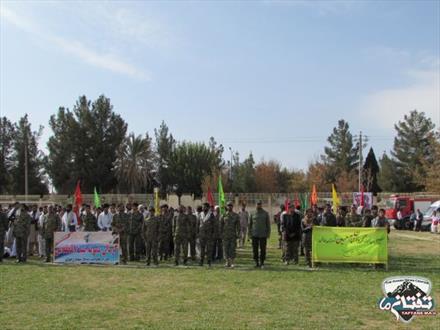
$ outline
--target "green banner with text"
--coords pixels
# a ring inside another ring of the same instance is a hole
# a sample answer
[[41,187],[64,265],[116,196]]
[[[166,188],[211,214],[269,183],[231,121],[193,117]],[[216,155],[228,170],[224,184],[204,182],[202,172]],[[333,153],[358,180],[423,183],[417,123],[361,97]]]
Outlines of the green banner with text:
[[386,264],[388,261],[387,232],[386,228],[367,228],[345,227],[328,227],[314,226],[312,237],[312,254],[313,262],[342,263],[359,263]]

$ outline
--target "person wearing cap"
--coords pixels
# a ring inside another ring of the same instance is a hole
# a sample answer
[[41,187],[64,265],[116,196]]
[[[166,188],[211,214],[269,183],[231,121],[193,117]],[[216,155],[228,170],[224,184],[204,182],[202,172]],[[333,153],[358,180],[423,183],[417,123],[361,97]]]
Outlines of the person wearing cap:
[[148,217],[144,221],[142,231],[145,244],[146,256],[146,266],[150,266],[151,258],[153,259],[153,263],[156,267],[158,264],[158,250],[160,222],[160,218],[155,215],[155,211],[154,207],[149,207]]
[[255,267],[259,268],[263,268],[266,256],[266,252],[267,240],[270,236],[271,226],[270,222],[270,218],[268,212],[263,209],[261,200],[257,202],[256,211],[252,214],[250,218],[249,229],[249,236],[252,240],[253,253],[253,257],[255,262]]
[[31,217],[28,213],[28,209],[26,205],[22,203],[18,217],[14,220],[13,234],[15,238],[16,242],[16,252],[17,262],[21,263],[22,262],[26,262],[27,258],[27,241],[30,230],[31,222]]
[[238,214],[233,211],[233,203],[228,201],[227,206],[227,212],[222,216],[221,221],[221,232],[223,241],[224,253],[226,261],[225,267],[229,267],[234,268],[234,260],[236,256],[236,246],[237,240],[240,234],[240,219]]
[[99,229],[97,219],[93,213],[92,214],[90,205],[85,205],[85,213],[82,217],[82,221],[83,225],[84,225],[83,230],[87,232],[91,232],[98,231]]
[[98,226],[101,231],[111,231],[112,215],[109,211],[109,206],[108,204],[104,204],[103,208],[103,212],[99,214],[98,219]]
[[187,215],[185,206],[180,205],[178,213],[174,218],[173,223],[174,237],[175,255],[175,265],[178,266],[180,261],[180,257],[181,251],[183,254],[183,264],[186,265],[188,257],[188,247],[190,231],[190,223],[189,219]]
[[139,212],[137,203],[133,203],[132,208],[132,212],[129,217],[128,230],[129,237],[128,238],[129,251],[130,261],[140,261],[141,246],[142,242],[141,235],[141,231],[144,219],[143,220],[143,215]]
[[125,210],[124,204],[120,204],[118,207],[118,213],[114,214],[112,221],[112,233],[119,236],[119,243],[122,254],[122,264],[126,264],[128,257],[128,245],[127,247],[128,239],[128,230],[130,218],[130,214],[126,213]]
[[293,260],[294,264],[298,264],[298,250],[300,245],[301,239],[301,217],[299,213],[295,211],[295,207],[292,203],[289,207],[288,212],[283,216],[282,231],[283,238],[285,250],[284,256],[285,260],[284,259],[286,266]]
[[160,222],[159,237],[159,252],[160,260],[168,260],[171,254],[172,224],[173,214],[174,213],[170,211],[167,204],[161,206]]
[[54,208],[51,204],[48,208],[48,212],[46,217],[44,217],[43,227],[42,230],[42,234],[45,240],[45,246],[46,262],[51,262],[51,255],[53,254],[54,236],[54,232],[61,230],[61,220],[58,214],[54,212]]

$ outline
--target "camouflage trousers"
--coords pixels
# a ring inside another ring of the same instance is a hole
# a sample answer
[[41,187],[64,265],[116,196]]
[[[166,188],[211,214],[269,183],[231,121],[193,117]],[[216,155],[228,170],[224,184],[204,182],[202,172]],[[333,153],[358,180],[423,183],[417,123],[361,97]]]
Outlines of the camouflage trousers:
[[153,263],[157,265],[158,263],[158,243],[157,239],[152,239],[154,240],[146,240],[145,243],[145,247],[147,260],[147,264],[149,264],[151,262],[151,258],[153,259]]
[[190,251],[190,255],[193,260],[195,260],[196,256],[196,235],[194,235],[190,237],[189,242]]
[[16,243],[16,250],[17,260],[25,262],[27,259],[27,236],[22,236],[24,237],[15,237]]
[[127,234],[125,233],[120,233],[119,236],[119,241],[122,257],[122,262],[127,262],[128,256],[128,245]]
[[167,235],[163,235],[165,236],[160,236],[159,243],[159,253],[161,258],[168,259],[171,253],[171,240],[169,236]]
[[236,255],[236,239],[224,239],[223,241],[224,255],[225,259],[235,259]]
[[0,261],[4,260],[3,259],[4,251],[5,233],[0,232]]
[[141,235],[139,234],[130,234],[128,237],[128,243],[129,249],[130,261],[139,261],[140,259],[141,252],[142,246],[141,247],[142,243]]
[[305,256],[307,264],[310,266],[312,265],[312,255],[311,257],[312,251],[312,232],[302,233],[302,240],[305,251]]
[[45,238],[45,249],[46,261],[48,261],[48,263],[51,259],[51,256],[53,253],[54,238],[52,237],[48,238]]
[[200,238],[200,252],[201,256],[200,257],[201,263],[203,263],[206,255],[207,258],[207,262],[210,264],[212,260],[212,254],[213,243],[212,239]]
[[174,242],[175,244],[175,259],[177,263],[180,259],[180,255],[182,250],[183,255],[183,259],[185,263],[186,262],[188,258],[188,239],[184,237],[176,237]]

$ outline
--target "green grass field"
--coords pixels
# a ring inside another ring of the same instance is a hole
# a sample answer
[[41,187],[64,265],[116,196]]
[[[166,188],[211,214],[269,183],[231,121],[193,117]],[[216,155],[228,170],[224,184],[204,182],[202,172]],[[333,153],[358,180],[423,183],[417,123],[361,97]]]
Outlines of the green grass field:
[[145,268],[141,262],[122,267],[114,266],[63,266],[47,265],[33,259],[24,265],[17,265],[11,260],[6,260],[0,267],[0,329],[129,328],[182,329],[259,329],[292,328],[325,329],[384,329],[397,328],[440,329],[440,317],[418,317],[408,326],[398,323],[390,312],[379,311],[377,301],[382,297],[381,284],[385,277],[399,275],[417,275],[429,278],[433,283],[433,295],[438,305],[440,298],[440,235],[393,231],[390,236],[389,247],[390,257],[389,272],[373,270],[371,266],[323,265],[317,270],[308,270],[302,258],[299,266],[284,266],[280,260],[280,251],[276,247],[276,238],[272,236],[266,270],[254,270],[249,247],[239,253],[236,269],[224,269],[222,264],[215,264],[211,269],[194,266],[177,268],[169,264],[156,268]]

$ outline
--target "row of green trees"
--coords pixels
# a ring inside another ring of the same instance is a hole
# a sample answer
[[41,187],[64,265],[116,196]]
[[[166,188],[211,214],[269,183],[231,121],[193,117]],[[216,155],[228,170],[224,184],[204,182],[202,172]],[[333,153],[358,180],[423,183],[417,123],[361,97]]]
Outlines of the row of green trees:
[[[328,143],[321,158],[311,163],[306,170],[287,169],[275,160],[255,162],[252,152],[242,161],[238,153],[234,154],[230,162],[223,159],[224,148],[211,137],[208,143],[184,141],[176,141],[164,121],[154,132],[154,136],[128,133],[127,124],[121,116],[115,112],[109,99],[102,95],[93,102],[84,96],[80,97],[72,109],[60,107],[57,113],[50,117],[49,125],[53,133],[47,144],[48,153],[44,155],[38,145],[43,127],[33,132],[27,114],[15,124],[3,116],[0,120],[0,193],[23,194],[25,189],[24,176],[25,153],[28,155],[28,185],[30,194],[47,194],[49,183],[60,193],[72,193],[77,180],[81,180],[82,192],[91,193],[95,187],[102,193],[118,193],[151,192],[156,185],[163,194],[173,192],[200,195],[210,186],[215,188],[218,175],[222,174],[226,192],[272,192],[309,191],[312,184],[317,185],[318,190],[329,191],[331,183],[335,183],[339,191],[355,191],[358,187],[359,150],[366,148],[351,133],[347,122],[341,119],[328,138]],[[367,191],[439,191],[440,155],[439,135],[435,135],[434,124],[425,114],[414,110],[395,125],[396,133],[393,149],[389,155],[384,153],[378,161],[371,147],[362,166],[362,181]]]

